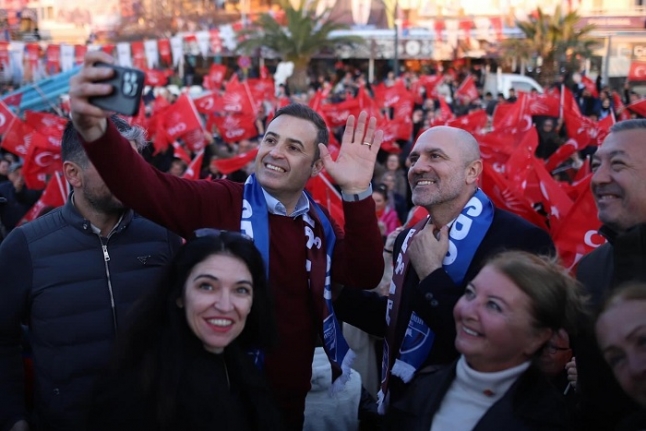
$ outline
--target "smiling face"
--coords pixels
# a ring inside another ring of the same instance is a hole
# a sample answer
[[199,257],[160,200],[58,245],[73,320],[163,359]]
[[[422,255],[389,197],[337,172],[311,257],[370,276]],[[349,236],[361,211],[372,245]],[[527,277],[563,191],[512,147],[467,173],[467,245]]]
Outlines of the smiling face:
[[527,361],[550,337],[551,331],[534,329],[529,296],[522,291],[508,278],[491,266],[485,266],[471,283],[467,287],[465,292],[454,308],[454,316],[457,334],[455,342],[456,349],[462,354],[473,369],[483,372],[493,372],[508,369]]
[[184,307],[187,322],[192,331],[202,342],[206,350],[213,353],[221,353],[225,347],[241,334],[245,326],[247,317],[250,313],[253,300],[253,279],[246,264],[239,258],[225,254],[211,255],[193,267],[184,285],[184,298],[177,303]]
[[599,316],[596,325],[596,332],[598,344],[606,361],[611,368],[617,380],[624,391],[642,406],[646,408],[646,300],[621,300],[611,306]]
[[591,185],[593,194],[598,208],[598,216],[601,221],[616,231],[621,232],[646,221],[646,155],[646,149],[644,143],[646,139],[646,129],[636,129],[610,133],[593,156],[591,165],[593,173]]
[[322,168],[322,161],[319,159],[315,161],[317,154],[317,130],[315,125],[307,120],[287,115],[281,115],[273,120],[269,125],[259,148],[255,163],[255,172],[260,185],[269,193],[284,204],[288,209],[297,202],[308,179],[318,174]]
[[419,137],[409,156],[410,166],[408,178],[412,192],[412,200],[415,205],[424,206],[428,211],[432,207],[440,205],[462,209],[475,190],[477,179],[481,171],[482,164],[477,153],[477,145],[474,153],[470,143],[466,143],[462,140],[467,132],[447,127],[438,127],[427,130]]

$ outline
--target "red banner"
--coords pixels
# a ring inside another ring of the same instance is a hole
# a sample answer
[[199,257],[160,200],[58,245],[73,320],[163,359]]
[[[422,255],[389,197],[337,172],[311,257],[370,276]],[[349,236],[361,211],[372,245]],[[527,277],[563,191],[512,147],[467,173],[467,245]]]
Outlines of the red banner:
[[136,41],[131,43],[132,63],[134,67],[143,70],[147,69],[147,63],[144,44],[143,45],[143,41]]
[[85,55],[87,51],[87,46],[85,45],[75,45],[74,48],[74,64],[77,65],[82,65],[84,60]]

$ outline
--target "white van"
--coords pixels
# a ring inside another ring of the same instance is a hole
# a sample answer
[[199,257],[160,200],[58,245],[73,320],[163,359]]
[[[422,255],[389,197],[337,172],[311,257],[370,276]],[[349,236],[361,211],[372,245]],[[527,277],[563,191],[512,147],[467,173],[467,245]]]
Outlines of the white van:
[[494,98],[496,98],[497,93],[503,93],[505,98],[509,98],[509,91],[512,87],[517,92],[519,91],[529,93],[533,88],[542,95],[543,91],[543,87],[530,77],[518,74],[496,73],[488,73],[485,78],[484,92],[491,92]]

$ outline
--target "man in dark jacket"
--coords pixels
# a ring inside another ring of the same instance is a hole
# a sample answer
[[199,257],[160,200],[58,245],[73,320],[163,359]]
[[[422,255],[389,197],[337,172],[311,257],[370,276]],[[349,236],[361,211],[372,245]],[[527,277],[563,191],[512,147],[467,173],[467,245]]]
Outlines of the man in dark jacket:
[[[84,430],[85,405],[91,398],[94,381],[109,361],[115,334],[124,328],[126,314],[135,301],[147,294],[163,277],[165,267],[181,243],[179,237],[125,208],[110,192],[87,157],[70,122],[65,131],[62,142],[63,171],[73,190],[66,204],[31,222],[15,229],[7,237],[0,248],[0,430],[26,430],[28,421],[33,430]],[[35,410],[32,419],[24,406],[24,379],[21,358],[21,323],[28,326],[33,357],[35,380]],[[113,118],[118,128],[133,144],[143,144],[143,130],[131,127],[121,119]]]
[[453,309],[468,283],[478,272],[487,258],[499,251],[512,249],[547,254],[554,253],[553,244],[547,232],[508,212],[494,208],[490,200],[478,187],[477,182],[483,169],[477,141],[466,131],[451,127],[435,127],[423,133],[418,139],[409,157],[411,165],[408,176],[414,203],[427,209],[431,217],[400,233],[392,250],[384,250],[393,254],[395,265],[389,298],[380,297],[375,293],[344,289],[334,304],[341,319],[373,335],[384,337],[384,362],[382,366],[382,392],[379,400],[384,412],[388,403],[396,400],[417,370],[430,365],[437,366],[449,364],[459,356],[454,346],[455,332]]
[[29,210],[38,200],[42,194],[42,190],[34,190],[30,189],[26,186],[22,171],[23,165],[19,162],[13,162],[8,169],[8,181],[0,183],[0,197],[4,197],[7,201],[5,208],[0,214],[0,221],[8,233],[12,230]]
[[[588,295],[594,312],[600,308],[605,297],[616,287],[628,281],[646,282],[646,145],[646,118],[619,122],[610,129],[610,133],[593,156],[591,165],[593,172],[591,187],[597,206],[599,219],[603,224],[600,233],[609,241],[581,259],[577,271],[577,277],[582,283]],[[586,334],[574,340],[574,350],[578,375],[577,386],[581,402],[580,429],[614,429],[621,419],[636,410],[636,406],[620,389],[599,351],[590,325]]]

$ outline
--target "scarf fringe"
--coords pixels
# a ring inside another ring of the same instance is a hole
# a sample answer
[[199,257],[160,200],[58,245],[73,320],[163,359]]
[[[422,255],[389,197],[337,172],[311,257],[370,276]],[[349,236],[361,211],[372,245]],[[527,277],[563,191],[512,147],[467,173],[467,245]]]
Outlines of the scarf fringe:
[[356,354],[353,350],[349,349],[343,359],[341,365],[341,369],[342,373],[334,380],[329,388],[330,395],[335,395],[339,393],[345,389],[345,386],[350,379],[353,371],[351,367],[356,357]]
[[399,359],[396,359],[392,369],[391,374],[398,377],[405,383],[410,382],[414,376],[416,371],[415,367]]

